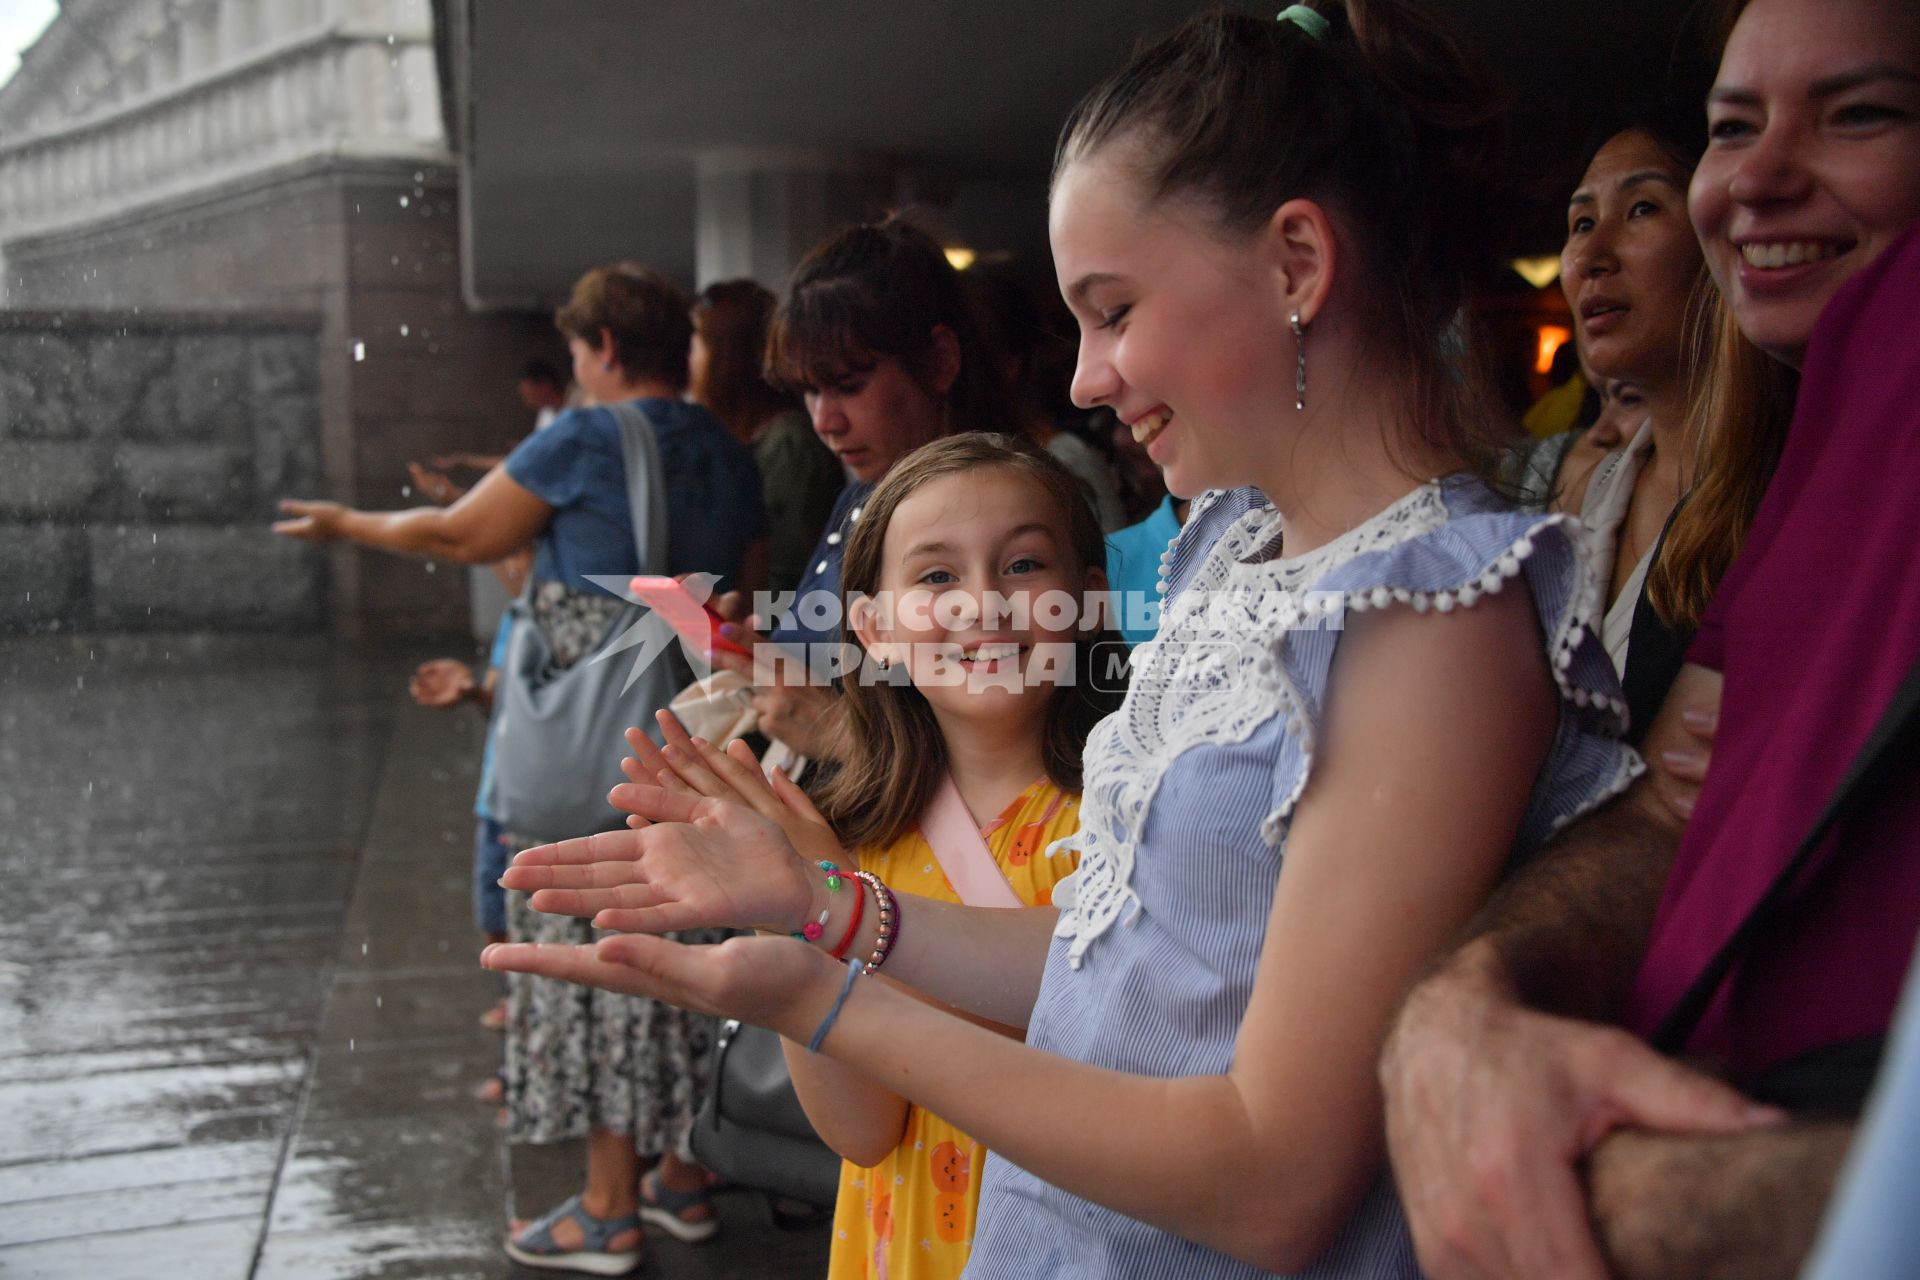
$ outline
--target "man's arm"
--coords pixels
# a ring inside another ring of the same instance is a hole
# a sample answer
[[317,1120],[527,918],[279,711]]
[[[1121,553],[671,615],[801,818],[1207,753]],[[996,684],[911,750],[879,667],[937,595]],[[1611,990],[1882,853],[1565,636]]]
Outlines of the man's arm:
[[[1662,769],[1650,769],[1617,800],[1579,821],[1504,885],[1468,928],[1466,949],[1482,950],[1527,1007],[1571,1017],[1605,1019],[1615,1011],[1643,956],[1663,887],[1684,829],[1665,793],[1677,782]],[[1692,664],[1682,669],[1644,743],[1648,757],[1695,744],[1679,718],[1688,707],[1719,704],[1720,674]]]
[[1673,1135],[1624,1130],[1610,1135],[1594,1149],[1586,1167],[1590,1208],[1602,1251],[1619,1280],[1792,1280],[1809,1252],[1855,1127],[1849,1121],[1794,1125],[1744,1134],[1708,1136]]
[[[1663,790],[1684,783],[1654,769],[1615,803],[1577,823],[1507,885],[1469,927],[1469,940],[1407,994],[1380,1059],[1389,1146],[1422,1268],[1438,1280],[1467,1276],[1599,1280],[1608,1274],[1589,1216],[1581,1165],[1600,1140],[1622,1126],[1681,1133],[1734,1133],[1778,1118],[1724,1085],[1662,1057],[1628,1033],[1574,1018],[1603,1018],[1617,1008],[1639,962],[1682,829]],[[1681,711],[1718,696],[1719,678],[1690,665],[1675,683],[1646,742],[1655,754],[1682,735]]]

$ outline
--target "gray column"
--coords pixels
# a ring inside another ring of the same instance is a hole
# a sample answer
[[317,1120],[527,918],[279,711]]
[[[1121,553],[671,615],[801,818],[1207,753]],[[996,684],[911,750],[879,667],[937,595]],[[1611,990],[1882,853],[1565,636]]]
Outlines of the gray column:
[[696,273],[699,288],[720,280],[751,278],[778,294],[795,264],[814,245],[849,223],[885,213],[894,194],[895,174],[886,163],[868,157],[756,152],[718,152],[701,155],[696,162]]

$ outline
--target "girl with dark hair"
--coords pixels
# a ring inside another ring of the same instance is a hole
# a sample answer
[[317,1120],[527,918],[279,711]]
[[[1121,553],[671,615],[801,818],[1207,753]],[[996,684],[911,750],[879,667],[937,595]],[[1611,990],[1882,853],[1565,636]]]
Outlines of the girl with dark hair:
[[1161,630],[1136,651],[1127,698],[1088,741],[1077,870],[1046,908],[984,912],[904,896],[889,914],[870,891],[834,894],[777,825],[740,806],[637,787],[634,806],[657,825],[526,853],[507,876],[552,910],[611,910],[601,922],[642,931],[720,921],[790,932],[821,917],[827,945],[851,929],[848,954],[876,955],[887,975],[965,1013],[1026,1029],[1025,1043],[996,1035],[786,936],[739,937],[707,950],[634,935],[576,951],[492,948],[485,963],[650,993],[762,1022],[952,1120],[991,1148],[969,1276],[1248,1277],[1275,1272],[1412,1278],[1418,1271],[1382,1154],[1376,1050],[1399,992],[1481,904],[1512,858],[1631,779],[1638,761],[1611,737],[1619,712],[1612,666],[1587,628],[1585,563],[1566,517],[1509,513],[1480,478],[1498,445],[1478,380],[1460,373],[1458,312],[1492,235],[1487,84],[1443,29],[1400,0],[1323,1],[1268,19],[1212,13],[1147,49],[1073,113],[1058,152],[1049,214],[1057,274],[1082,331],[1074,400],[1113,407],[1194,509],[1166,560]]
[[[723,754],[661,717],[669,745],[664,755],[636,730],[628,736],[638,756],[629,777],[750,807],[781,824],[798,849],[812,848],[847,871],[842,845],[891,891],[949,903],[962,901],[943,870],[957,855],[931,811],[950,784],[972,826],[1021,904],[1043,904],[1078,862],[1065,838],[1077,827],[1083,748],[1093,725],[1120,702],[1113,685],[1087,679],[1115,637],[1097,621],[1103,550],[1099,526],[1075,475],[1034,445],[1003,436],[964,434],[922,447],[896,466],[875,490],[846,554],[844,581],[849,639],[861,645],[871,665],[845,685],[843,766],[820,797],[824,818],[780,775],[769,785],[742,744]],[[837,1280],[883,1275],[899,1280],[957,1277],[968,1258],[985,1151],[955,1125],[845,1066],[788,1043],[789,1062],[802,1099],[821,1134],[844,1156],[829,1275]],[[1053,613],[1051,594],[1073,607]]]
[[815,434],[797,399],[766,382],[762,366],[769,320],[776,306],[773,294],[751,280],[714,283],[701,292],[693,308],[689,396],[719,416],[740,441],[752,448],[761,476],[769,530],[767,588],[775,593],[794,590],[806,572],[810,547],[822,535],[845,479],[839,465]]
[[[987,355],[974,309],[941,248],[927,235],[898,218],[850,227],[813,249],[794,271],[786,299],[774,314],[767,339],[766,372],[771,384],[802,397],[815,431],[849,475],[790,602],[773,617],[752,620],[772,627],[770,641],[805,661],[769,663],[719,651],[714,665],[755,679],[754,703],[761,732],[809,758],[832,754],[832,742],[822,730],[833,702],[830,671],[839,647],[839,582],[842,556],[872,487],[908,452],[939,437],[961,430],[1010,430],[1017,422],[996,360]],[[732,620],[727,636],[744,646],[753,643],[746,604],[736,597],[715,602]]]

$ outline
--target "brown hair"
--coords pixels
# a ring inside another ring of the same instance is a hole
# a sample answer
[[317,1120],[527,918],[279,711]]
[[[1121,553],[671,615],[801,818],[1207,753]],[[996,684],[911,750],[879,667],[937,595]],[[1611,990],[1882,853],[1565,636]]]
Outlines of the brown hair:
[[[1694,376],[1684,434],[1697,452],[1694,484],[1675,513],[1648,576],[1647,594],[1663,621],[1674,627],[1697,627],[1719,581],[1743,545],[1783,451],[1799,388],[1799,372],[1765,354],[1745,337],[1719,291],[1709,286],[1698,291],[1690,328]],[[1748,0],[1724,0],[1717,15],[1717,51],[1721,54]]]
[[771,383],[797,393],[831,385],[868,370],[884,357],[896,358],[922,387],[929,385],[936,326],[953,332],[961,355],[959,376],[943,398],[951,408],[951,424],[959,430],[1007,429],[1015,419],[999,358],[986,349],[979,321],[958,276],[938,243],[896,216],[883,222],[851,226],[814,248],[794,270],[787,299],[775,313],[769,331],[766,368]]
[[651,268],[631,261],[589,269],[575,284],[568,302],[555,311],[554,325],[564,335],[597,347],[604,331],[612,337],[612,359],[629,379],[662,380],[677,391],[684,389],[688,378],[688,350],[693,332],[686,298],[672,282]]
[[782,411],[796,407],[795,398],[770,385],[763,376],[762,363],[769,320],[776,304],[773,295],[759,284],[745,279],[712,284],[701,292],[692,310],[692,324],[708,351],[704,373],[691,388],[691,397],[711,410],[739,438],[749,441],[757,428]]
[[[911,828],[931,801],[947,765],[944,740],[927,698],[910,683],[868,682],[854,677],[835,706],[844,765],[819,796],[823,812],[849,847],[887,845]],[[900,461],[873,491],[846,547],[842,579],[843,606],[880,590],[886,530],[901,503],[929,481],[990,467],[1007,469],[1036,481],[1064,522],[1081,572],[1105,567],[1105,546],[1099,523],[1078,480],[1050,455],[1022,439],[1002,434],[962,433],[923,446]],[[1077,638],[1070,680],[1054,689],[1045,722],[1043,754],[1048,778],[1064,791],[1079,792],[1082,786],[1082,752],[1093,725],[1120,705],[1121,691],[1093,678],[1096,647],[1117,653],[1118,638],[1104,619]],[[858,644],[850,620],[844,629],[847,643]]]
[[1744,336],[1718,290],[1709,282],[1696,292],[1689,324],[1692,376],[1683,438],[1692,442],[1695,453],[1695,481],[1673,516],[1648,575],[1647,593],[1661,619],[1672,627],[1697,627],[1721,576],[1741,549],[1784,449],[1799,387],[1799,372],[1761,351]]
[[1224,11],[1204,13],[1148,49],[1079,103],[1063,128],[1053,172],[1118,140],[1128,143],[1127,160],[1150,200],[1198,199],[1231,235],[1252,234],[1287,200],[1305,196],[1324,203],[1353,237],[1382,357],[1410,373],[1418,401],[1411,437],[1493,474],[1502,438],[1463,311],[1468,285],[1490,268],[1501,237],[1495,214],[1510,204],[1498,162],[1499,101],[1490,78],[1449,32],[1405,0],[1314,0],[1329,29],[1321,38],[1297,24]]

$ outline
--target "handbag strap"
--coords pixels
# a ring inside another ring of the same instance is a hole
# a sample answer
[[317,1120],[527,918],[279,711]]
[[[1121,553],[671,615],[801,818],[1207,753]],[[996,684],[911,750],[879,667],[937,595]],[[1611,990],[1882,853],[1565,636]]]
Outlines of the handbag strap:
[[649,416],[633,401],[624,401],[607,406],[618,421],[629,496],[629,509],[640,575],[656,576],[665,574],[668,537],[668,505],[657,438]]
[[1651,1039],[1653,1046],[1670,1055],[1680,1054],[1715,999],[1730,970],[1761,932],[1778,920],[1797,893],[1801,893],[1838,859],[1830,859],[1811,876],[1803,874],[1838,822],[1859,807],[1869,791],[1899,765],[1913,762],[1911,751],[1920,720],[1920,662],[1916,660],[1813,825],[1781,871],[1658,1026]]
[[1026,905],[1016,894],[992,854],[950,774],[946,775],[918,825],[946,876],[966,906],[1018,909]]

